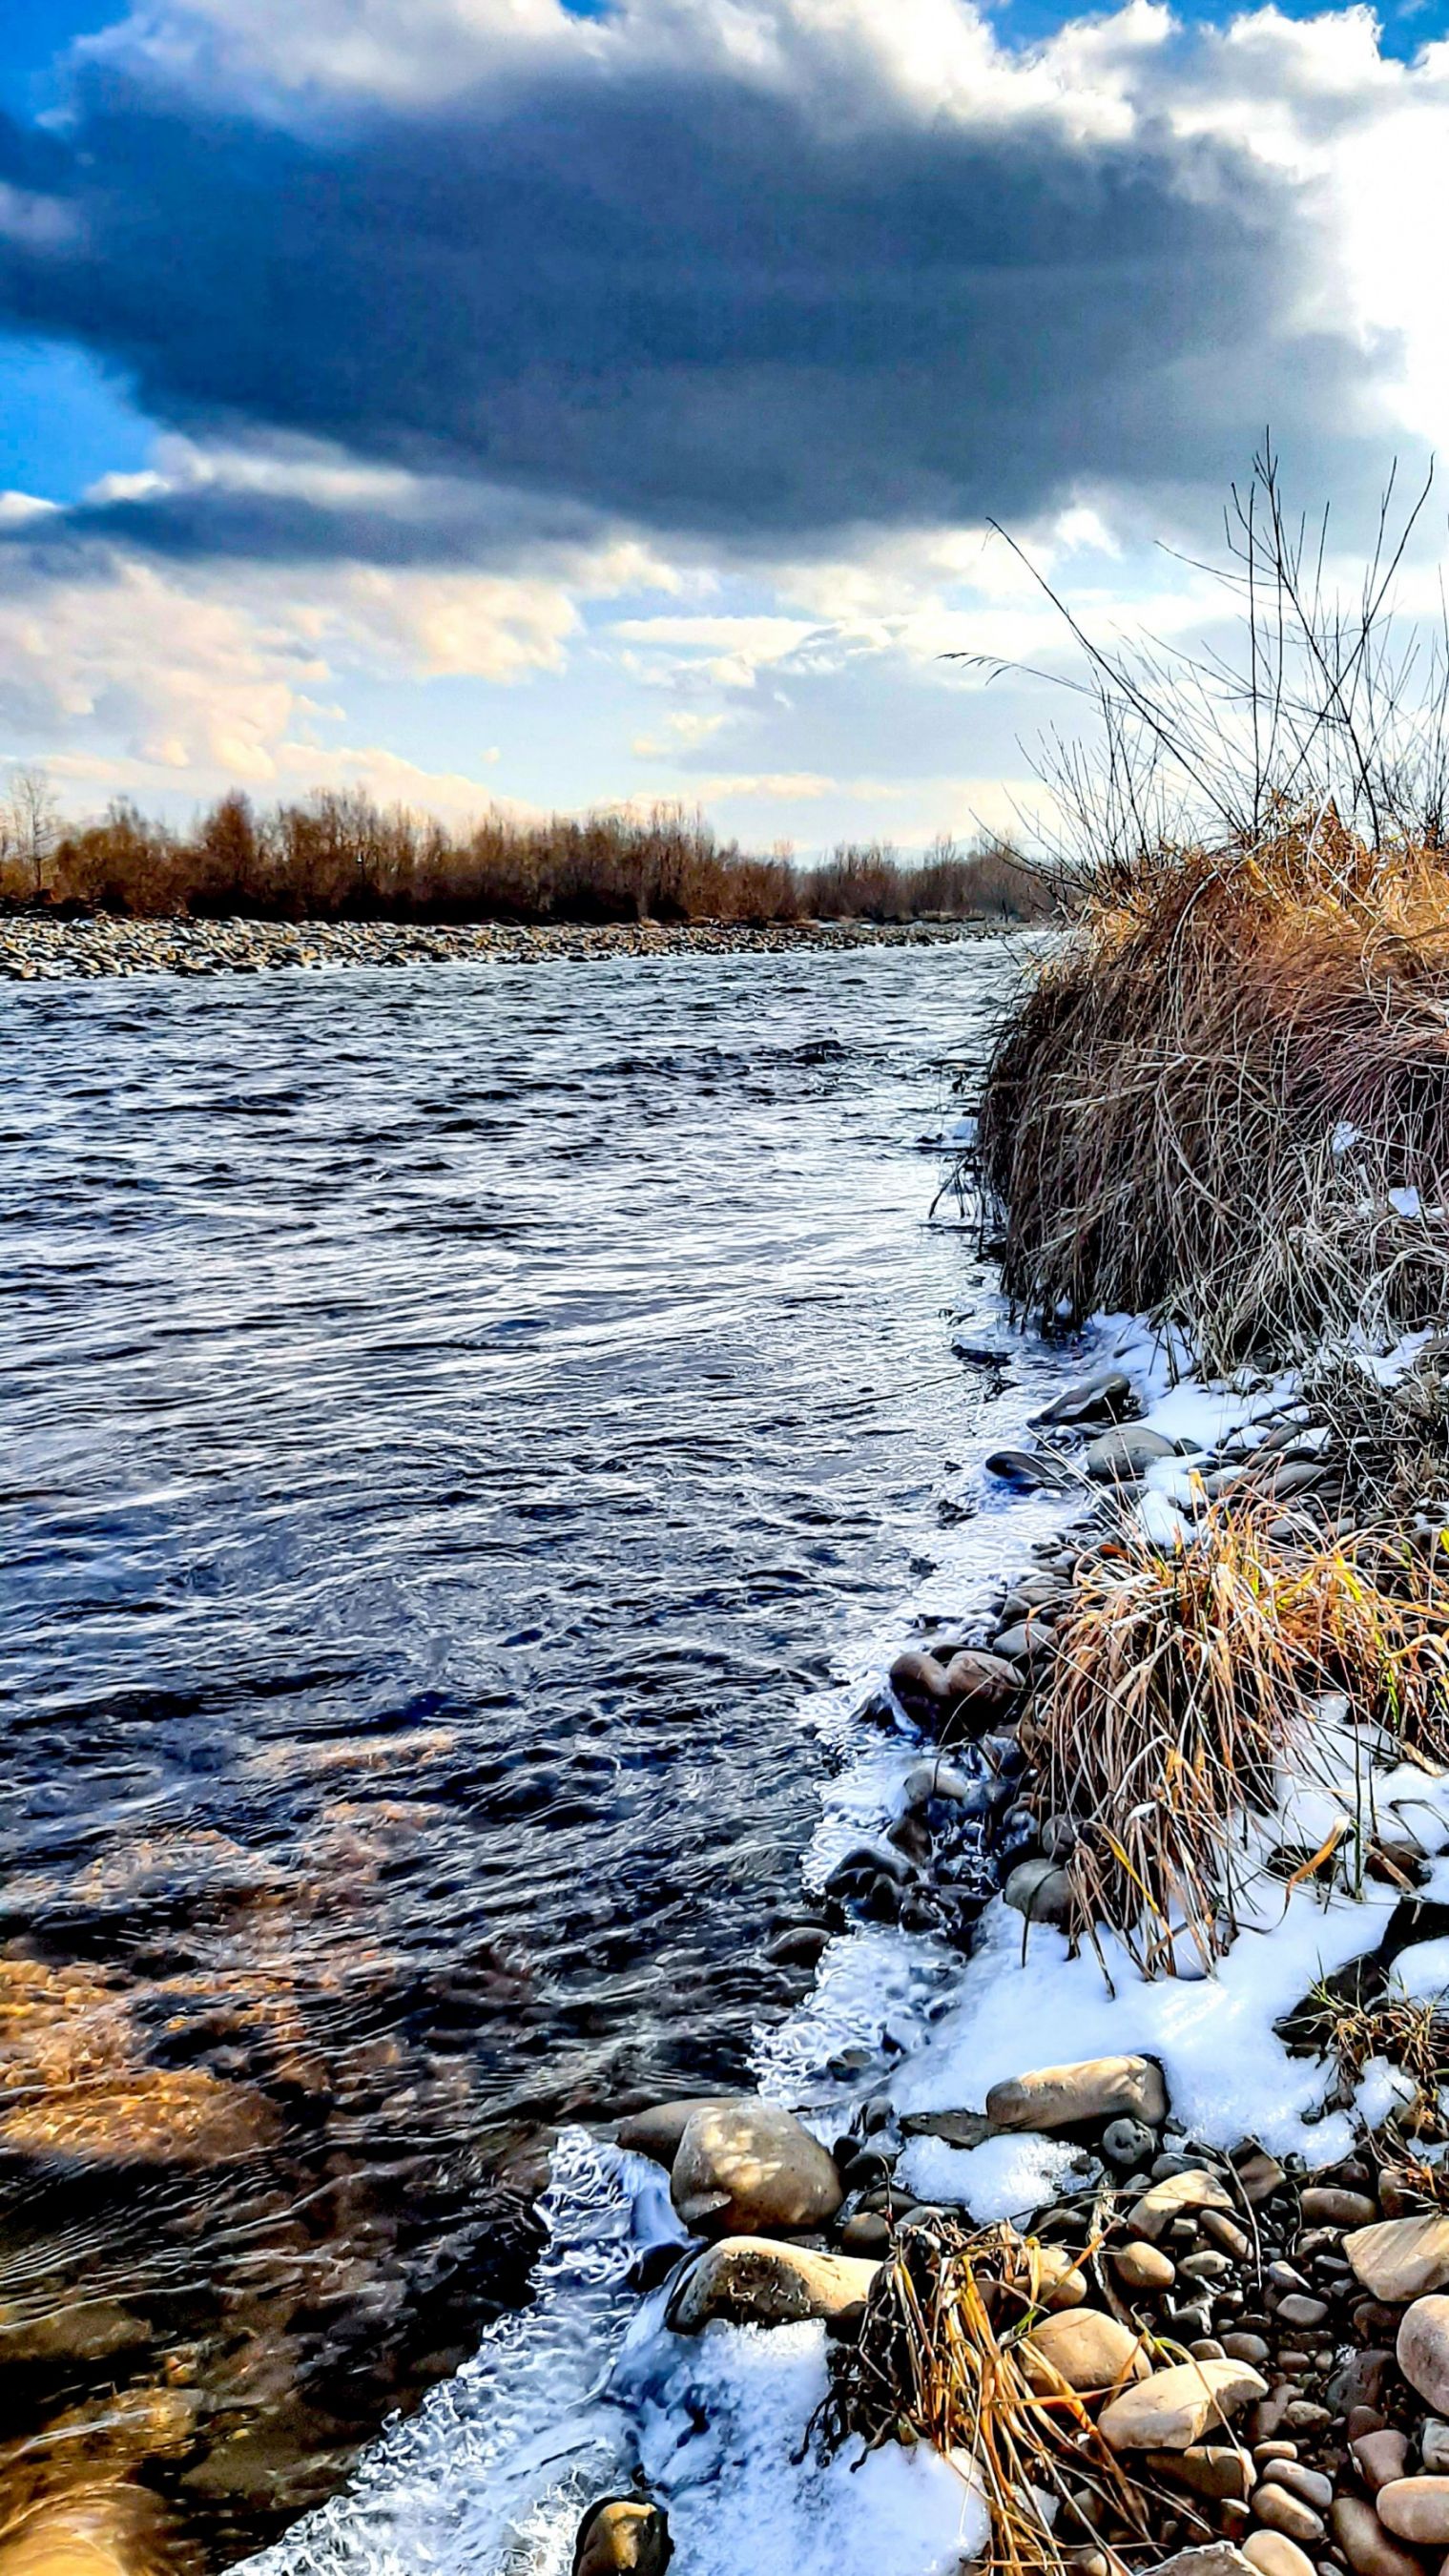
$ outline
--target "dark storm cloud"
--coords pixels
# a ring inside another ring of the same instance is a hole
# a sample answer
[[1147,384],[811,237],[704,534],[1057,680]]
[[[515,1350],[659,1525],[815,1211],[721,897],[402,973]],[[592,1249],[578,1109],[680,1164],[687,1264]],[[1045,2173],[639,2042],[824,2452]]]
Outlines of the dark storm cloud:
[[[1046,121],[994,133],[906,121],[832,139],[795,104],[709,75],[621,82],[562,76],[505,115],[401,112],[349,140],[323,144],[116,81],[81,94],[68,141],[0,130],[0,178],[55,194],[75,220],[69,245],[0,238],[0,314],[23,329],[72,335],[133,373],[140,401],[158,417],[207,437],[265,430],[336,442],[356,454],[514,488],[538,501],[743,542],[800,542],[840,524],[1028,517],[1078,479],[1222,483],[1270,411],[1278,432],[1324,453],[1316,423],[1350,408],[1354,359],[1330,340],[1289,339],[1284,308],[1302,278],[1299,214],[1286,187],[1215,144],[1070,145]],[[433,525],[206,491],[89,515],[101,531],[181,552],[388,553],[415,561],[488,543],[446,513]]]

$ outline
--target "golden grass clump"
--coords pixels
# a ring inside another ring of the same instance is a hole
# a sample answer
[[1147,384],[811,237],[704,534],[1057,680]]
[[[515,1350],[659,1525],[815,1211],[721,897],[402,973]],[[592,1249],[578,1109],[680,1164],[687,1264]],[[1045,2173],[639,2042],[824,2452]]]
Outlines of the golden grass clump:
[[[859,2339],[833,2348],[831,2390],[814,2423],[827,2455],[857,2436],[871,2449],[890,2441],[923,2442],[970,2461],[989,2516],[991,2539],[985,2565],[1005,2576],[1065,2576],[1067,2546],[1090,2540],[1099,2515],[1124,2526],[1143,2544],[1153,2537],[1150,2499],[1125,2471],[1097,2429],[1083,2399],[1035,2356],[1029,2377],[1023,2346],[1043,2312],[1042,2247],[1003,2221],[976,2231],[944,2214],[903,2229],[872,2286]],[[1042,2515],[1039,2498],[1062,2507],[1055,2530]]]
[[1243,846],[1162,848],[1106,873],[1059,950],[1025,990],[990,1064],[979,1123],[982,1178],[1004,1217],[1004,1284],[1019,1310],[1070,1329],[1095,1310],[1144,1312],[1181,1326],[1208,1367],[1229,1368],[1253,1350],[1300,1351],[1357,1328],[1392,1331],[1443,1317],[1449,1270],[1449,854],[1433,843],[1371,847],[1329,813],[1293,820]]
[[1070,1859],[1076,1933],[1092,1938],[1099,1923],[1117,1932],[1145,1974],[1175,1973],[1183,1936],[1206,1968],[1232,1941],[1237,1899],[1257,1864],[1250,1819],[1272,1812],[1279,1763],[1309,1769],[1322,1695],[1341,1693],[1355,1722],[1389,1727],[1404,1754],[1449,1759],[1449,1552],[1442,1538],[1424,1547],[1384,1531],[1331,1541],[1305,1516],[1291,1544],[1267,1538],[1273,1506],[1230,1510],[1220,1502],[1206,1511],[1191,1542],[1172,1552],[1129,1534],[1085,1568],[1032,1712],[1046,1807],[1073,1820],[1080,1836]]

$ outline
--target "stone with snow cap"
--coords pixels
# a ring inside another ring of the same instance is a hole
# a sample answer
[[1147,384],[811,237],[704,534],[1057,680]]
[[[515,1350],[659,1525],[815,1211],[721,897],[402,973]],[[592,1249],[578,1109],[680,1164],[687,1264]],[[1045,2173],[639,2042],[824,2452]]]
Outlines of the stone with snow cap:
[[713,2237],[814,2228],[835,2216],[843,2203],[844,2189],[834,2160],[793,2114],[756,2100],[743,2100],[697,2111],[685,2128],[670,2176],[675,2209],[692,2231]]
[[1449,2214],[1437,2213],[1380,2222],[1351,2231],[1343,2240],[1343,2252],[1359,2281],[1372,2297],[1390,2306],[1404,2303],[1439,2289],[1449,2280]]
[[1102,2412],[1098,2428],[1114,2450],[1143,2449],[1186,2450],[1248,2401],[1266,2396],[1267,2384],[1251,2365],[1226,2357],[1189,2361],[1156,2373],[1114,2398]]
[[1161,2071],[1150,2058],[1121,2054],[1040,2068],[996,2083],[986,2095],[986,2117],[1000,2130],[1038,2129],[1045,2131],[1124,2115],[1158,2127],[1167,2115],[1167,2096]]

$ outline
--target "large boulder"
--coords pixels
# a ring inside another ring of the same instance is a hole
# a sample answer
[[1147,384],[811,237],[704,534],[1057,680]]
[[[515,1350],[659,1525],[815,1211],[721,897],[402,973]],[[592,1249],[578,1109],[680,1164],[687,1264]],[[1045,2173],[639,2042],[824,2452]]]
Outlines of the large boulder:
[[999,2082],[986,2094],[986,2116],[997,2130],[1051,2130],[1121,2116],[1136,2118],[1156,2127],[1166,2118],[1168,2103],[1161,2071],[1149,2058],[1120,2054],[1041,2068]]
[[867,2298],[880,2267],[878,2262],[747,2237],[725,2239],[710,2247],[690,2268],[670,2301],[667,2322],[679,2334],[694,2334],[712,2319],[769,2327],[816,2319],[831,2321]]
[[684,2129],[670,2177],[675,2208],[691,2231],[712,2237],[811,2229],[835,2217],[844,2199],[844,2189],[833,2159],[794,2115],[758,2101],[742,2100],[698,2110]]
[[1114,2450],[1143,2449],[1186,2450],[1247,2402],[1267,2395],[1266,2383],[1255,2369],[1243,2362],[1225,2357],[1190,2361],[1156,2373],[1114,2398],[1102,2412],[1099,2429]]
[[1432,2214],[1380,2222],[1354,2230],[1344,2238],[1344,2253],[1359,2281],[1372,2297],[1389,2306],[1405,2303],[1441,2288],[1449,2279],[1449,2214]]

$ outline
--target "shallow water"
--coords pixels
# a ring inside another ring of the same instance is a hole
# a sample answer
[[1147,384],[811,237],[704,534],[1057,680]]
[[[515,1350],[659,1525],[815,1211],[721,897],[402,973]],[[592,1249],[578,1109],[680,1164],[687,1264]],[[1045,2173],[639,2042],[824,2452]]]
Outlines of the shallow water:
[[804,1982],[762,1958],[776,1911],[794,1903],[832,1746],[809,1712],[950,1541],[938,1488],[982,1424],[993,1377],[951,1360],[944,1319],[973,1307],[970,1239],[922,1226],[939,1171],[919,1145],[948,1112],[942,1059],[981,1053],[1017,962],[1001,943],[943,949],[26,989],[1,995],[0,1215],[5,1222],[5,1792],[0,1893],[0,2391],[15,2439],[0,2452],[0,2503],[137,2464],[213,2564],[265,2539],[337,2484],[360,2441],[458,2363],[525,2291],[545,2132],[664,2092],[734,2081]]

